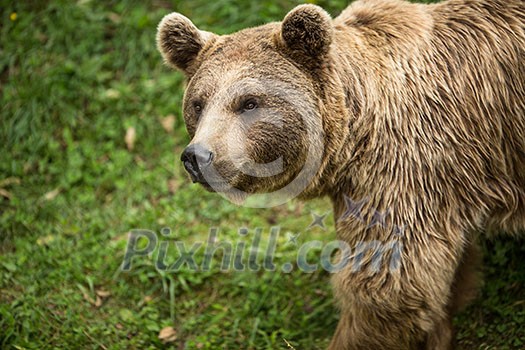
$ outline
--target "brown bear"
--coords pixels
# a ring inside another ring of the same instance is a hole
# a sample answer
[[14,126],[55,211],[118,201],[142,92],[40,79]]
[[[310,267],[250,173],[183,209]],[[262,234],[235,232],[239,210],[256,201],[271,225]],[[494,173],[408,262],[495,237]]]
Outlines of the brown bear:
[[[166,16],[158,26],[157,45],[166,62],[187,74],[188,82],[184,100],[184,118],[192,140],[181,157],[193,181],[241,201],[256,193],[291,193],[302,198],[328,196],[333,202],[338,238],[353,247],[360,242],[399,240],[402,245],[399,268],[357,269],[347,266],[333,275],[334,292],[342,310],[330,349],[449,349],[454,341],[450,317],[475,293],[476,237],[481,232],[507,232],[517,235],[525,226],[525,2],[521,0],[453,0],[427,5],[398,0],[357,0],[333,20],[323,9],[313,5],[300,5],[287,14],[283,21],[220,36],[197,29],[188,18],[176,13]],[[347,215],[349,198],[360,204],[359,215]],[[374,252],[368,252],[361,258],[364,266],[372,264]],[[382,225],[371,225],[376,213],[384,213]],[[387,259],[394,253],[385,251]]]

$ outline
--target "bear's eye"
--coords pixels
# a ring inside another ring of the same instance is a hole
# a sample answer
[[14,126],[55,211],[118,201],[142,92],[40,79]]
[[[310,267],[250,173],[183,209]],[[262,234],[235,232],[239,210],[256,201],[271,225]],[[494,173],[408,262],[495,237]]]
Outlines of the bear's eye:
[[193,108],[196,115],[199,116],[200,116],[203,110],[203,108],[202,103],[198,102],[194,102],[193,104]]
[[243,111],[250,111],[255,110],[258,106],[258,104],[256,100],[254,99],[247,99],[243,104]]

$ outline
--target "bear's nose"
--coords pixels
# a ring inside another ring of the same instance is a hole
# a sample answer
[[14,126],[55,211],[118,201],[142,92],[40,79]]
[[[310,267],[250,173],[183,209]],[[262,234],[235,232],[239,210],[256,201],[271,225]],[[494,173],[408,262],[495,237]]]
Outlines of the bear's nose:
[[193,182],[206,183],[206,181],[203,176],[202,171],[204,169],[212,162],[213,158],[213,153],[209,150],[203,146],[199,144],[192,144],[187,147],[182,154],[181,159],[187,172],[189,173],[191,177]]

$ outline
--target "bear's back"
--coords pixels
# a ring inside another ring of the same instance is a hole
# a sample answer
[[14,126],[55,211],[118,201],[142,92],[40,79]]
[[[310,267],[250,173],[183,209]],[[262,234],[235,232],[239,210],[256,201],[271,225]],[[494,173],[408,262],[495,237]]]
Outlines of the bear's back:
[[[516,207],[525,205],[525,64],[525,2],[520,0],[451,0],[431,5],[415,4],[399,0],[360,0],[348,7],[334,22],[338,35],[336,53],[345,57],[360,78],[364,99],[361,118],[353,125],[353,135],[366,141],[355,140],[354,143],[365,146],[357,151],[363,162],[359,164],[369,181],[380,181],[369,174],[406,173],[424,183],[430,180],[447,179],[438,185],[444,190],[452,192],[464,202],[475,202],[480,208],[489,202],[491,207]],[[354,87],[348,87],[347,95],[352,95]],[[433,178],[427,177],[430,172],[438,175]],[[406,154],[408,159],[398,160]]]

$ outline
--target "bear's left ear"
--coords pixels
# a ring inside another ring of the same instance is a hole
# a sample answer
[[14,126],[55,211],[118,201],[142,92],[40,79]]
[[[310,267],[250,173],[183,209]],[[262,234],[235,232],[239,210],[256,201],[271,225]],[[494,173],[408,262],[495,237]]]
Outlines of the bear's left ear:
[[212,33],[200,30],[186,17],[178,13],[172,13],[165,16],[159,24],[156,38],[158,50],[160,51],[166,63],[176,68],[181,70],[188,76],[194,75],[198,67],[195,66],[195,62],[198,55],[209,40],[213,39],[216,35]]
[[320,7],[315,5],[306,4],[304,5],[299,5],[287,14],[284,19],[281,26],[281,39],[286,47],[295,53],[307,56],[311,58],[317,58],[328,53],[332,41],[334,28],[330,15]]

